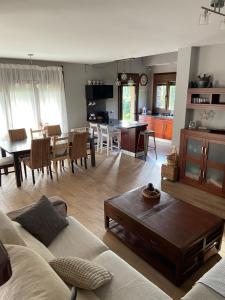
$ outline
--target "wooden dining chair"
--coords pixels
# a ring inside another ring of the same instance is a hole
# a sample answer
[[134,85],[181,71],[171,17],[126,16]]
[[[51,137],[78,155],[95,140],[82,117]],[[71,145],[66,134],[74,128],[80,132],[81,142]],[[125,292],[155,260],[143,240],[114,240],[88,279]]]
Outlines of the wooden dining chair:
[[70,157],[69,153],[70,145],[69,137],[54,137],[53,140],[52,151],[52,155],[51,159],[53,162],[54,172],[55,170],[57,180],[59,179],[58,176],[58,162],[60,162],[60,166],[63,166],[64,168],[64,164],[61,164],[62,161],[67,160],[68,162],[69,171],[71,174],[71,166]]
[[[35,181],[34,170],[42,169],[43,171],[44,167],[46,167],[50,174],[51,179],[52,179],[51,160],[50,138],[48,137],[49,138],[35,139],[31,140],[31,148],[30,157],[27,157],[23,159],[24,164],[29,167],[32,171],[32,174],[33,184],[35,184]],[[27,177],[27,175],[25,172],[25,176]]]
[[60,125],[48,125],[44,127],[44,131],[46,132],[47,136],[51,137],[52,136],[60,136],[62,133]]
[[85,169],[87,169],[87,148],[88,132],[76,132],[73,134],[72,141],[72,146],[70,149],[70,157],[71,161],[72,171],[74,174],[74,160],[76,163],[78,159],[81,159],[81,163],[83,158],[84,158],[85,165]]
[[30,128],[30,131],[31,139],[39,138],[43,138],[44,137],[44,133],[42,129],[34,129]]
[[1,176],[5,174],[5,175],[9,175],[7,174],[10,173],[15,172],[15,168],[13,171],[7,171],[7,173],[3,172],[2,174],[2,170],[8,169],[9,168],[14,167],[14,158],[11,156],[7,157],[4,157],[0,158],[0,188],[1,186]]
[[12,142],[17,141],[24,140],[28,137],[27,136],[25,128],[22,128],[18,129],[9,129],[8,131],[9,137]]

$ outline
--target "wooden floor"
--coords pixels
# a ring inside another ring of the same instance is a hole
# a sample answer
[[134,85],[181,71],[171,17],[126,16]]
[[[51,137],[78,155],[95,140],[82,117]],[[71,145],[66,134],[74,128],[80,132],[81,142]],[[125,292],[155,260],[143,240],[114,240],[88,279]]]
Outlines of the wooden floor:
[[[178,289],[158,272],[131,251],[113,236],[105,231],[104,226],[103,204],[105,199],[112,197],[139,186],[152,182],[157,187],[161,186],[160,170],[161,164],[165,160],[165,155],[169,150],[169,144],[160,143],[159,156],[158,161],[155,160],[154,153],[151,152],[147,162],[124,155],[114,153],[107,157],[104,155],[97,155],[97,164],[96,168],[91,168],[89,159],[87,171],[80,167],[76,169],[76,175],[69,175],[66,168],[61,174],[58,183],[55,178],[52,182],[47,175],[36,174],[36,185],[33,187],[31,176],[25,181],[20,189],[16,188],[14,174],[10,174],[2,177],[2,186],[0,189],[0,209],[7,212],[31,203],[37,200],[44,194],[48,196],[58,195],[64,198],[68,204],[69,214],[72,215],[98,236],[115,252],[174,299],[178,299],[184,295],[192,286],[197,279],[207,270],[213,266],[220,256],[216,256],[208,261],[207,264],[198,271]],[[183,200],[213,212],[216,214],[225,218],[225,200],[178,183],[174,184],[162,182],[163,189]],[[225,257],[225,247],[223,246],[220,255]]]

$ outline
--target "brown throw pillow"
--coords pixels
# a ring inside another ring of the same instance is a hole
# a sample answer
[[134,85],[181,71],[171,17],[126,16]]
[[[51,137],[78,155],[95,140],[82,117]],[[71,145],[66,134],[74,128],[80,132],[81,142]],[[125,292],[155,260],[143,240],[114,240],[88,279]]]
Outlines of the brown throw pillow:
[[57,258],[51,261],[50,264],[51,266],[61,278],[64,282],[75,287],[90,290],[94,290],[110,281],[113,275],[105,269],[105,268],[92,263],[92,262],[76,257],[63,257],[61,258]]
[[68,226],[68,222],[66,218],[62,217],[53,207],[52,203],[48,199],[47,197],[43,196],[37,203],[28,210],[23,213],[15,218],[14,220],[22,225],[25,229],[46,246],[48,246],[59,233],[67,226]]

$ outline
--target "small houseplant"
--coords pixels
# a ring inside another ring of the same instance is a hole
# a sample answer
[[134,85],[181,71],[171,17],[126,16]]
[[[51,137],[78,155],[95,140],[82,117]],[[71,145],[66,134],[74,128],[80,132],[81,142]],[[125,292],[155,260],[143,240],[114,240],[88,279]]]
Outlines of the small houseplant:
[[198,75],[198,86],[199,88],[203,88],[210,87],[211,86],[211,82],[212,76],[209,74],[202,73]]

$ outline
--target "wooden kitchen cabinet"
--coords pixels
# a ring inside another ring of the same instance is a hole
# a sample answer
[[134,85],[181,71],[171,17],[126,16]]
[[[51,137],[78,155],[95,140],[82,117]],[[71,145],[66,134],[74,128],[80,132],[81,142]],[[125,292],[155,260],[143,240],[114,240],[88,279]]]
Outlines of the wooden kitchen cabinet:
[[179,163],[180,167],[180,181],[194,186],[221,196],[225,197],[225,134],[217,134],[209,132],[193,130],[182,129],[181,132],[179,157],[180,157]]
[[158,138],[172,140],[173,128],[173,119],[170,119],[151,116],[145,115],[139,115],[139,121],[142,122],[147,123],[148,125],[147,129],[150,130],[154,130],[155,132],[155,136]]

